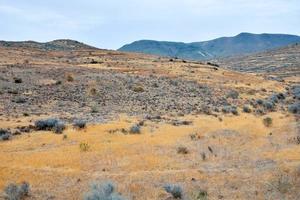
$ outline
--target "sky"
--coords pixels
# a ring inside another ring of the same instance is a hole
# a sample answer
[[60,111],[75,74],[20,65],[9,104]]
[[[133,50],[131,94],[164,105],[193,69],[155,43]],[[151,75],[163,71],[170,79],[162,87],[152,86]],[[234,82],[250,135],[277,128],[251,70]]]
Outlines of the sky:
[[195,42],[208,40],[224,36],[234,36],[241,32],[262,33],[282,33],[300,35],[300,0],[0,0],[0,40],[18,41],[29,40],[44,42],[56,39],[74,39],[100,48],[111,49],[116,49],[126,44],[137,40],[148,39],[167,41]]

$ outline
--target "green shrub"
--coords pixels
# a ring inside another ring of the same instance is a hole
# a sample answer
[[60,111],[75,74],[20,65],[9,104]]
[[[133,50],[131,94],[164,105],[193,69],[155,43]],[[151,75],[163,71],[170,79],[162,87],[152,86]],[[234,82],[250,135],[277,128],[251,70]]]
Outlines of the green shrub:
[[267,117],[263,119],[263,123],[266,127],[270,127],[271,126],[273,122],[272,118],[268,117]]
[[198,200],[207,200],[208,198],[208,194],[206,190],[201,190],[198,192],[197,199]]

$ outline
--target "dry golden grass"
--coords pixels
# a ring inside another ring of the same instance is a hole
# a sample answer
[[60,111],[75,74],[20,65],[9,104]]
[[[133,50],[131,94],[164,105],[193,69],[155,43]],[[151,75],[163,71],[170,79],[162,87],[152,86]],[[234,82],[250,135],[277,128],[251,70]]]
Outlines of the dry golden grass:
[[[191,182],[192,178],[199,181],[208,192],[211,197],[217,197],[217,193],[222,193],[226,199],[230,199],[230,190],[223,185],[228,180],[237,187],[244,181],[246,175],[260,176],[259,181],[255,182],[256,178],[249,177],[258,191],[257,199],[261,199],[259,195],[263,197],[263,191],[259,191],[261,184],[269,180],[272,170],[253,171],[249,168],[253,161],[270,159],[286,167],[292,165],[299,164],[300,147],[286,144],[286,138],[296,134],[295,129],[291,124],[295,119],[291,116],[287,116],[277,113],[271,113],[275,125],[271,127],[265,127],[262,121],[262,117],[257,117],[250,114],[244,114],[232,117],[224,117],[222,121],[210,116],[189,116],[184,118],[193,121],[193,125],[187,126],[174,126],[163,123],[148,122],[142,128],[142,135],[126,135],[120,132],[109,133],[110,130],[129,128],[137,119],[122,116],[118,121],[96,125],[90,125],[84,130],[79,131],[69,127],[64,133],[68,137],[64,140],[62,135],[57,135],[52,133],[36,132],[20,136],[10,141],[0,143],[1,152],[0,157],[0,187],[2,188],[9,182],[15,181],[19,182],[26,180],[32,184],[34,193],[43,192],[55,195],[56,199],[79,199],[92,180],[102,180],[111,179],[119,184],[120,191],[134,199],[160,199],[159,195],[165,195],[161,188],[163,183],[174,182],[182,183],[190,194],[196,189]],[[182,145],[186,146],[190,153],[185,155],[177,154],[177,147]],[[238,135],[228,136],[217,133],[222,130],[228,130],[237,131]],[[235,193],[241,199],[246,198],[247,191],[243,187]],[[199,142],[190,139],[190,133],[197,133],[200,137]],[[82,143],[88,144],[88,151],[82,151],[80,147]],[[204,162],[201,158],[200,152],[205,152],[208,157]],[[234,163],[240,165],[239,170],[232,169]],[[211,147],[215,153],[208,152],[207,146]],[[274,144],[280,147],[276,150],[270,147]],[[220,191],[216,192],[214,185],[220,186]]]

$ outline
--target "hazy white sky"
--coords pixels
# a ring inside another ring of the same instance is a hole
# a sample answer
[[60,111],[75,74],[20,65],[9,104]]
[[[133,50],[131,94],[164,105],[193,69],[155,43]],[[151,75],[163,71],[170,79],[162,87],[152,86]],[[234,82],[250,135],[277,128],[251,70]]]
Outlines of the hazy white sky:
[[0,0],[0,40],[26,40],[47,41],[64,38],[74,39],[102,48],[116,49],[127,43],[137,40],[147,39],[190,42],[207,40],[222,36],[232,36],[242,32],[265,33],[284,33],[300,35],[300,0]]

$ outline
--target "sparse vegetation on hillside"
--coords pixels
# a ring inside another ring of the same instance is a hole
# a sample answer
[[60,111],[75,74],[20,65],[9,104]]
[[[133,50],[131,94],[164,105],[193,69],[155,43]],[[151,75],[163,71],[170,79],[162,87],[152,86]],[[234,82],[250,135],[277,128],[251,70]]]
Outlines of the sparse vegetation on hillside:
[[271,51],[266,51],[261,53],[244,56],[232,57],[230,58],[218,59],[218,63],[219,63],[224,67],[229,68],[233,70],[245,72],[257,73],[262,74],[266,74],[270,79],[276,81],[281,82],[284,80],[281,78],[291,77],[300,75],[300,71],[299,67],[300,59],[299,55],[300,53],[300,46],[293,43],[290,45],[286,45],[281,48],[277,48]]
[[299,195],[299,193],[294,191],[298,191],[299,179],[299,175],[298,168],[291,170],[288,172],[280,170],[278,170],[274,171],[271,179],[267,184],[267,191],[265,195],[265,198],[272,199],[283,199],[287,197],[290,199],[297,199]]

